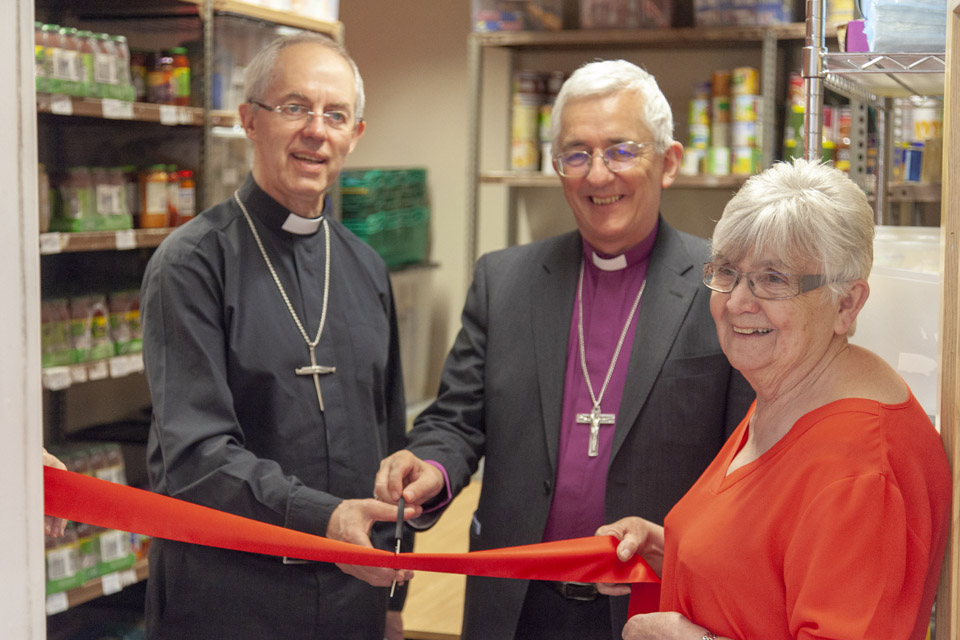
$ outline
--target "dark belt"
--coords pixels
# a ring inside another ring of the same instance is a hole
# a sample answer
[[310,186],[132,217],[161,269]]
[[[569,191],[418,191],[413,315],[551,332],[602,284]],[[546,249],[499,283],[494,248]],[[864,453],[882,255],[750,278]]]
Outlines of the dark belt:
[[541,581],[545,584],[565,598],[567,599],[581,601],[593,601],[600,595],[597,588],[596,584],[592,583],[549,581]]

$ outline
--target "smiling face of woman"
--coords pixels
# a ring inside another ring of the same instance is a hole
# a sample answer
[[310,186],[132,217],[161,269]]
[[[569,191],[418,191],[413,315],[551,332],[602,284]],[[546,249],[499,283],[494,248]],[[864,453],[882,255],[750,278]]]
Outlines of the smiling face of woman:
[[[834,340],[843,339],[848,326],[841,301],[836,301],[826,286],[787,299],[769,300],[758,298],[750,291],[746,278],[742,277],[731,293],[712,292],[710,306],[717,329],[720,344],[731,365],[742,373],[760,395],[777,393],[783,389],[802,383],[827,357]],[[742,272],[753,272],[771,269],[782,273],[815,274],[820,270],[811,264],[803,268],[786,267],[770,256],[749,257],[728,265]],[[714,260],[723,263],[722,256]]]

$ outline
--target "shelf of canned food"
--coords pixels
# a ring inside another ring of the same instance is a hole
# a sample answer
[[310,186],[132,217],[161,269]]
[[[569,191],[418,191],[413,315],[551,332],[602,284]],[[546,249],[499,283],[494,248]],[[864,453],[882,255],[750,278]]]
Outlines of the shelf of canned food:
[[155,122],[170,126],[186,125],[191,126],[202,126],[204,122],[204,112],[203,108],[125,101],[116,99],[80,97],[61,94],[37,93],[37,112],[56,115],[75,116],[120,120]]
[[174,228],[157,228],[153,229],[128,229],[112,231],[66,232],[49,232],[40,234],[40,255],[48,255],[60,253],[98,251],[123,250],[130,250],[140,248],[155,248],[172,232]]
[[149,574],[148,559],[144,557],[136,560],[132,567],[89,580],[80,586],[69,590],[50,594],[46,598],[46,615],[53,615],[106,595],[117,593],[126,587],[147,579]]
[[[481,46],[492,47],[506,47],[565,48],[573,46],[588,46],[593,49],[604,47],[648,48],[658,46],[673,48],[685,46],[713,47],[725,43],[762,42],[768,35],[777,40],[802,40],[807,32],[804,22],[755,26],[689,27],[665,29],[590,29],[495,31],[471,34],[472,39]],[[835,29],[828,29],[827,35],[835,34]]]
[[51,391],[59,391],[64,390],[76,384],[108,379],[115,379],[142,372],[144,369],[142,353],[132,353],[103,359],[61,366],[53,366],[42,369],[42,388]]
[[[489,184],[499,184],[515,187],[560,187],[560,177],[554,173],[529,172],[521,171],[485,171],[480,174],[480,181]],[[697,189],[738,189],[749,176],[745,175],[680,175],[675,178],[672,188]]]

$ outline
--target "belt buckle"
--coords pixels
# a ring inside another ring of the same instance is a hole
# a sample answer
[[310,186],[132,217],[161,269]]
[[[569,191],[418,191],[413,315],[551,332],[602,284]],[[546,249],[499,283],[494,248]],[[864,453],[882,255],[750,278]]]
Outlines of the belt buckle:
[[560,592],[563,597],[571,600],[584,601],[592,601],[596,599],[598,595],[597,586],[593,583],[571,582],[558,582]]

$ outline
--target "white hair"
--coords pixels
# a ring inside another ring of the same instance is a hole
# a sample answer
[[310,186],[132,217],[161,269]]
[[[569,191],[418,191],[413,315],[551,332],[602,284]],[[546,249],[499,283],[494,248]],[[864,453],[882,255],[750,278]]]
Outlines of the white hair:
[[845,284],[857,279],[867,279],[872,268],[874,231],[873,212],[864,192],[842,172],[819,162],[798,159],[791,163],[781,162],[750,178],[728,203],[714,231],[712,242],[713,258],[735,263],[749,255],[777,255],[786,270],[797,270],[813,264],[825,278],[835,297],[845,293]]
[[559,149],[559,139],[561,132],[562,113],[567,103],[587,98],[602,97],[632,90],[642,97],[642,110],[637,114],[642,123],[652,134],[657,152],[663,154],[672,143],[674,123],[671,108],[653,76],[639,67],[624,60],[606,60],[587,63],[575,71],[564,83],[555,101],[551,116],[551,135],[554,148]]
[[354,74],[356,101],[354,118],[362,121],[365,103],[364,84],[357,65],[343,46],[328,36],[311,32],[302,32],[296,34],[278,37],[258,52],[245,70],[245,99],[249,101],[253,100],[262,101],[273,79],[274,69],[279,52],[288,47],[305,43],[319,44],[340,55],[350,66]]

